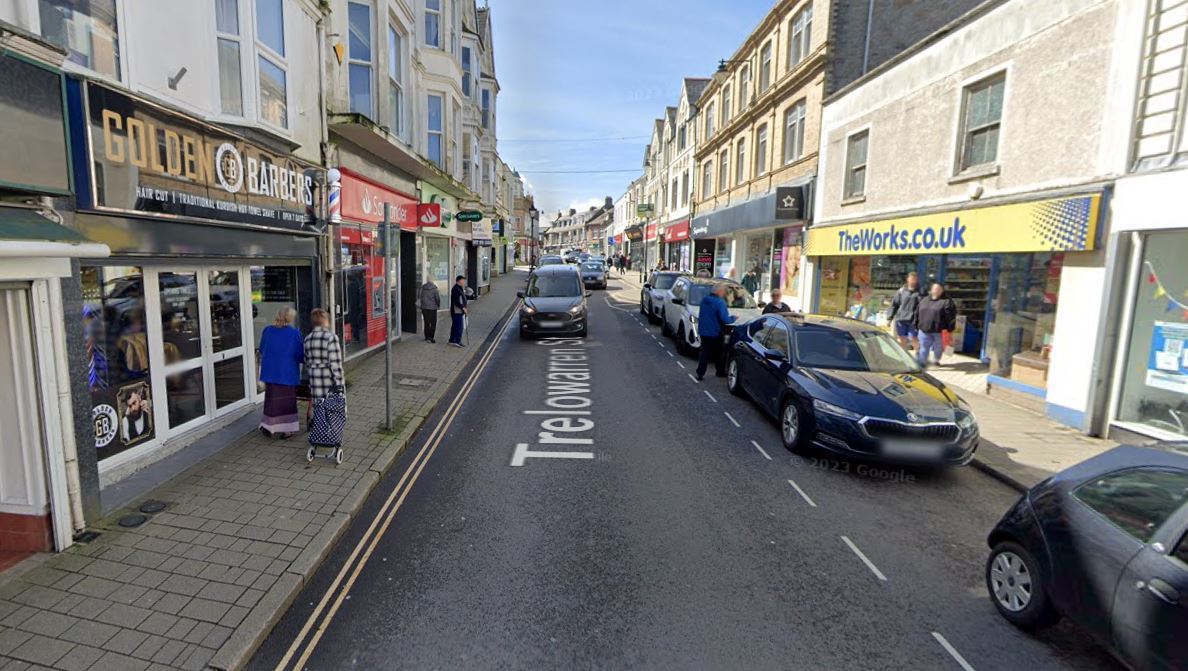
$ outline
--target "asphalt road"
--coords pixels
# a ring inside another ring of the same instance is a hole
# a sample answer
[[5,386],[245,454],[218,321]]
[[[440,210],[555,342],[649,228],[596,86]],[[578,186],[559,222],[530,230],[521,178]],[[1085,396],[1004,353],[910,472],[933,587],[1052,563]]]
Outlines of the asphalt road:
[[[694,366],[638,314],[636,291],[613,280],[610,292],[594,292],[590,336],[578,345],[519,341],[514,320],[500,335],[492,357],[439,442],[430,430],[450,409],[442,408],[376,492],[338,547],[261,647],[249,668],[272,669],[288,654],[285,668],[333,669],[356,668],[637,668],[962,669],[1023,669],[1115,669],[1109,656],[1069,625],[1029,637],[1000,620],[986,596],[982,578],[986,533],[1016,498],[1015,492],[972,468],[936,475],[891,469],[871,473],[856,463],[793,457],[781,446],[776,426],[749,402],[730,396],[720,378],[697,384],[688,375]],[[555,404],[585,405],[588,415],[568,414],[546,405],[549,368],[570,373],[590,370],[590,390],[559,393]],[[540,433],[579,442],[542,445]]]

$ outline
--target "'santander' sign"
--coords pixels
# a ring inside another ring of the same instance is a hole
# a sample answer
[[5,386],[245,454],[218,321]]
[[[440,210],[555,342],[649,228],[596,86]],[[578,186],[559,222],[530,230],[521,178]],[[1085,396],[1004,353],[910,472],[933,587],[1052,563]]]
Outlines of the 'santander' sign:
[[819,256],[937,254],[1080,251],[1093,249],[1100,215],[1100,194],[1003,205],[847,225],[813,227],[807,231],[804,255]]
[[94,173],[94,206],[104,208],[303,230],[314,220],[318,169],[270,151],[229,132],[90,81],[87,87],[91,162]]

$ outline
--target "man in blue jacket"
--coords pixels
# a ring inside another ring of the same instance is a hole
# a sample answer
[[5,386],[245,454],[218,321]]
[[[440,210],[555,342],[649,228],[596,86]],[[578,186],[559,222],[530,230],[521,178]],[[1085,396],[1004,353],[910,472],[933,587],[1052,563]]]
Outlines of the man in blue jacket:
[[467,305],[467,299],[465,291],[466,281],[464,276],[458,274],[454,285],[451,290],[450,302],[451,330],[449,344],[458,347],[463,347],[462,342],[465,316],[468,310]]
[[733,323],[737,318],[729,314],[725,300],[726,288],[724,284],[716,284],[710,295],[701,300],[698,316],[698,332],[701,342],[696,377],[698,381],[702,381],[712,359],[717,377],[725,377],[723,356],[724,332],[725,325]]

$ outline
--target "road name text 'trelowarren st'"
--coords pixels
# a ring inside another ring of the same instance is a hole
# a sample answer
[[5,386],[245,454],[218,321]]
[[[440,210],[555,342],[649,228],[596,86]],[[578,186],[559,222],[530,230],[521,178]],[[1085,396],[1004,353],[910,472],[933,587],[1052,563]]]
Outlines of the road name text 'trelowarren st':
[[547,338],[537,343],[549,349],[546,379],[545,409],[523,411],[527,416],[542,416],[535,446],[521,442],[516,445],[510,465],[517,467],[526,465],[530,459],[567,459],[594,460],[594,452],[577,449],[581,447],[588,449],[594,444],[592,433],[595,424],[592,418],[592,401],[590,397],[592,378],[589,357],[583,348],[586,342],[581,339]]

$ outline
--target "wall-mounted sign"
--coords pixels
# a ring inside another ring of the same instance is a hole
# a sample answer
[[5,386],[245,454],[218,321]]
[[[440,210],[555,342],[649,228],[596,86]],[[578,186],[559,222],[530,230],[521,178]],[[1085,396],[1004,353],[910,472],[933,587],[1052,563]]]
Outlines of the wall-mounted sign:
[[664,231],[664,241],[667,243],[673,243],[688,239],[690,235],[690,222],[687,220],[668,226]]
[[783,187],[777,187],[775,195],[775,220],[799,220],[805,218],[804,213],[805,188],[801,186],[787,186]]
[[490,221],[478,221],[472,223],[471,237],[474,244],[482,246],[492,246],[493,234]]
[[1,53],[0,58],[0,117],[6,121],[0,125],[0,144],[4,149],[4,160],[0,161],[0,183],[17,189],[49,193],[70,193],[70,166],[68,161],[62,75],[55,69],[28,61],[11,53]]
[[644,232],[643,227],[638,225],[627,228],[624,232],[628,241],[637,242],[643,239]]
[[86,86],[91,143],[88,163],[93,169],[93,206],[157,215],[169,215],[305,231],[315,219],[320,170],[273,152],[222,129],[90,81]]
[[654,209],[653,204],[649,203],[639,203],[636,208],[637,216],[645,216],[651,213]]
[[417,201],[411,197],[391,189],[344,169],[340,169],[341,175],[341,189],[342,215],[345,220],[373,224],[383,223],[383,207],[386,202],[389,206],[389,217],[391,223],[404,230],[417,230]]
[[473,210],[462,210],[455,215],[458,222],[477,222],[483,220],[483,214],[481,211]]
[[427,228],[438,228],[443,227],[441,206],[440,203],[426,203],[417,206],[417,226]]

